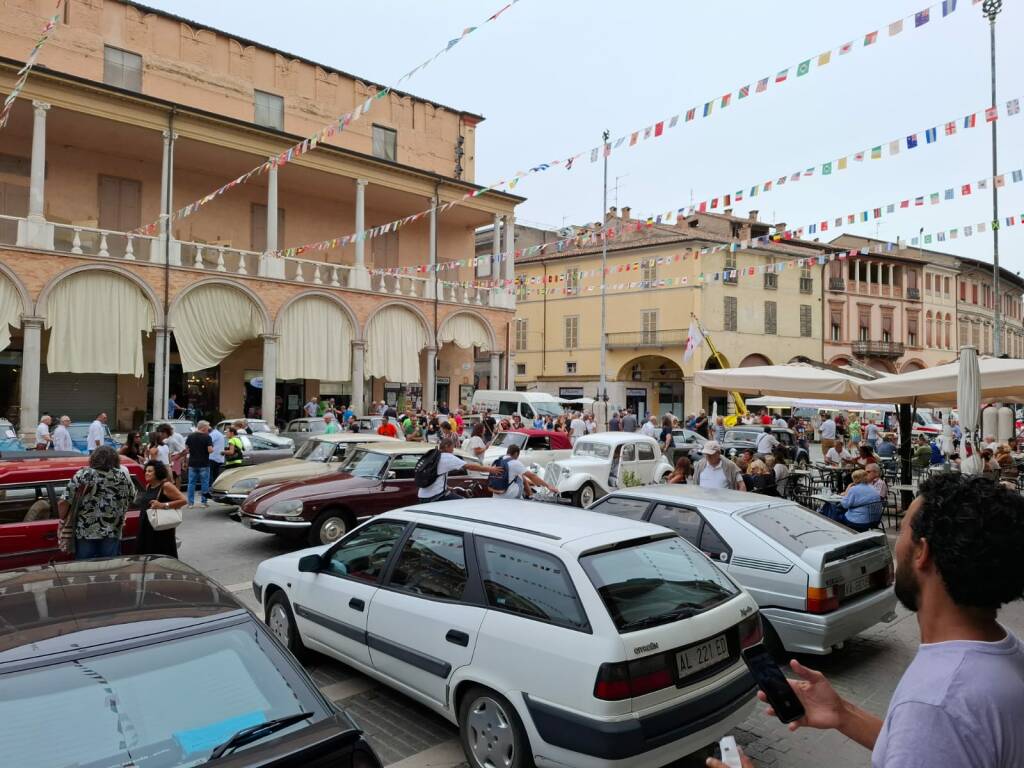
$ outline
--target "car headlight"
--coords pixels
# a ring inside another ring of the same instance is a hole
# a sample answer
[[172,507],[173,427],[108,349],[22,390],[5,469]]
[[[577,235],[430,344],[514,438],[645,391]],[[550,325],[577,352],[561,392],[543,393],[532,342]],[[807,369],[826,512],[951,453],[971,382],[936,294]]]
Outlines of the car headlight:
[[566,479],[570,477],[572,473],[571,474],[571,470],[567,468],[563,468],[561,471],[561,477]]
[[531,473],[540,475],[541,471],[539,465],[535,464],[531,464],[528,469]]
[[232,485],[231,490],[235,492],[242,492],[247,493],[256,488],[259,482],[259,478],[247,478],[237,482]]
[[273,504],[267,509],[267,514],[277,516],[281,516],[292,517],[301,515],[303,508],[303,503],[299,500],[289,500],[285,501],[280,501]]

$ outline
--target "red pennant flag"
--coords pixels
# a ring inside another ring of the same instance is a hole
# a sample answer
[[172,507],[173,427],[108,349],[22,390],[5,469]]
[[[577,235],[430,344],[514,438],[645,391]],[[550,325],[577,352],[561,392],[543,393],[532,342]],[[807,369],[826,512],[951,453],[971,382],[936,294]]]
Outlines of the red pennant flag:
[[664,122],[662,121],[657,123],[656,122],[654,133],[656,137],[663,135],[664,126]]
[[961,193],[963,196],[970,195],[972,191],[970,183],[962,185]]

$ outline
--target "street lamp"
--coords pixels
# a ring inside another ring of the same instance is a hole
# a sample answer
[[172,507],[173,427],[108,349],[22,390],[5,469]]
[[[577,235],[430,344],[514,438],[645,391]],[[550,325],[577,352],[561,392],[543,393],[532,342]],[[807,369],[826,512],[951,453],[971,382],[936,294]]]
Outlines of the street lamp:
[[[993,351],[996,358],[1002,354],[1002,333],[999,250],[998,185],[994,182],[997,174],[997,128],[998,120],[991,120],[992,136],[992,177],[993,213],[992,224],[993,246],[993,278],[994,330]],[[1003,0],[983,0],[982,11],[990,23],[991,87],[991,107],[996,108],[996,49],[995,26],[996,18],[1002,9]]]
[[608,423],[607,404],[608,400],[606,368],[606,288],[607,266],[607,252],[608,170],[609,142],[610,132],[605,130],[602,136],[603,172],[603,205],[601,217],[602,236],[601,309],[600,348],[600,377],[598,397],[603,403],[601,429],[606,429]]

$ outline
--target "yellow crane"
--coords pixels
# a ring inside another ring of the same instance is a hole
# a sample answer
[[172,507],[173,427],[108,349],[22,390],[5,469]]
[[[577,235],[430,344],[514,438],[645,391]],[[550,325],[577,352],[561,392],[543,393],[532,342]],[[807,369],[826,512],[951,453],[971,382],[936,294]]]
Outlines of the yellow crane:
[[[740,418],[748,414],[748,410],[742,397],[739,392],[733,391],[729,393],[732,397],[736,407],[736,414],[725,416],[724,421],[725,426],[734,426],[738,423]],[[713,357],[722,369],[729,368],[727,362],[719,352],[713,343],[710,337],[695,314],[691,313],[691,316],[696,324]]]

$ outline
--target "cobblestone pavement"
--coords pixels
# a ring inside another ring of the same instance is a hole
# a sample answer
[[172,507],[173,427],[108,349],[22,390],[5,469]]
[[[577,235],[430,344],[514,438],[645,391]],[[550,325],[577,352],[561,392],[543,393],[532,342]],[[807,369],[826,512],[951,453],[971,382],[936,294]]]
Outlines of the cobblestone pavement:
[[[354,717],[388,768],[449,768],[466,763],[453,725],[429,710],[344,665],[326,657],[312,654],[306,665],[321,689]],[[899,608],[895,622],[878,625],[847,643],[845,648],[829,657],[801,657],[802,662],[825,673],[843,696],[875,713],[883,714],[901,675],[913,657],[920,637],[914,616]],[[223,511],[214,507],[187,517],[181,531],[183,559],[219,580],[251,609],[257,609],[249,583],[259,561],[289,549],[279,539],[245,529],[227,519]],[[868,752],[836,733],[802,730],[791,734],[784,725],[757,710],[733,735],[761,768],[861,768],[870,764]],[[1019,636],[1024,636],[1024,604],[1019,602],[1004,609],[1000,620]],[[672,768],[703,764],[692,759]]]

